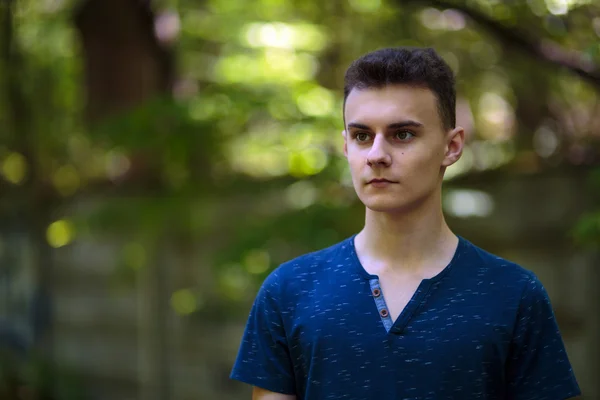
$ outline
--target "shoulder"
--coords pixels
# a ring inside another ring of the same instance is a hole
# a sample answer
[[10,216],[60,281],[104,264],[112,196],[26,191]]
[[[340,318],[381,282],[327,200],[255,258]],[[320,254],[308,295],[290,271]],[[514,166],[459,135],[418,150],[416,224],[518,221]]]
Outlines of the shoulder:
[[274,270],[272,274],[278,277],[282,283],[291,280],[296,281],[322,273],[326,271],[326,267],[343,259],[349,257],[350,237],[331,246],[312,252],[304,254],[283,263]]
[[334,271],[331,267],[347,261],[350,257],[350,237],[337,243],[325,248],[298,256],[283,263],[273,270],[264,281],[261,288],[261,292],[278,298],[286,293],[298,293],[309,289],[316,281],[323,281],[326,276]]
[[475,268],[478,276],[487,278],[498,284],[508,284],[523,289],[532,284],[536,284],[541,285],[535,273],[523,266],[519,264],[485,250],[477,246],[463,238],[464,244],[465,260],[471,267]]
[[525,301],[546,300],[548,296],[543,285],[534,272],[519,264],[485,250],[462,238],[464,244],[462,256],[460,260],[461,264],[462,278],[469,282],[469,287],[484,290],[497,298],[502,298],[504,304],[511,304],[517,308]]

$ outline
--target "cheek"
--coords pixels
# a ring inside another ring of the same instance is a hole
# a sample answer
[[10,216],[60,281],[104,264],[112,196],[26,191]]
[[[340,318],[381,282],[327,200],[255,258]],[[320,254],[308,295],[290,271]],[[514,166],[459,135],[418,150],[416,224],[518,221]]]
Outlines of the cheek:
[[366,162],[364,157],[358,152],[353,151],[347,155],[347,157],[350,168],[352,171],[359,170],[363,167]]
[[419,163],[428,167],[436,169],[440,167],[444,159],[445,153],[443,147],[436,143],[423,148],[418,151],[413,153],[414,158],[416,163]]
[[399,173],[407,178],[414,179],[416,185],[423,184],[428,185],[430,181],[429,177],[432,179],[437,179],[443,158],[438,151],[430,151],[414,152],[406,151],[397,158],[396,162]]

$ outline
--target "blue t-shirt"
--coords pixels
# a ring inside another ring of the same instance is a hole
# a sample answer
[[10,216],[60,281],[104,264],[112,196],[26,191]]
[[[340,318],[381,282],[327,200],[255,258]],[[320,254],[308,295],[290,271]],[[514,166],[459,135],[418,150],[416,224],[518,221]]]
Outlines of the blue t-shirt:
[[451,264],[435,277],[423,280],[411,299],[396,321],[391,321],[377,277],[367,273],[360,263],[354,247],[355,235],[331,247],[299,257],[280,266],[267,277],[260,290],[252,308],[231,378],[275,392],[296,395],[298,399],[319,400],[331,399],[424,400],[461,399],[562,400],[580,394],[546,291],[533,273],[481,249],[461,237]]

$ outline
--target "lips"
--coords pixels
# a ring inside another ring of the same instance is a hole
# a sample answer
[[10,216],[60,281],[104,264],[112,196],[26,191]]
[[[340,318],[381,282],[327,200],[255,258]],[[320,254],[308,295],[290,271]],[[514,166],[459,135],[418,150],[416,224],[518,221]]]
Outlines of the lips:
[[373,179],[368,182],[369,183],[397,183],[386,179]]

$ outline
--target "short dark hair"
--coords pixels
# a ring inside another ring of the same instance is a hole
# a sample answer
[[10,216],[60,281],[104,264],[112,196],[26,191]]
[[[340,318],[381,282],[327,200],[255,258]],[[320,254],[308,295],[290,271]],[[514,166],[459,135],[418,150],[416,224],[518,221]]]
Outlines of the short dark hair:
[[384,48],[366,54],[354,61],[347,70],[345,76],[344,99],[344,110],[348,95],[354,89],[381,88],[388,85],[401,84],[428,88],[436,95],[438,102],[438,109],[443,128],[447,130],[455,128],[456,122],[456,101],[455,80],[453,71],[437,52],[431,48],[398,47],[394,48]]

